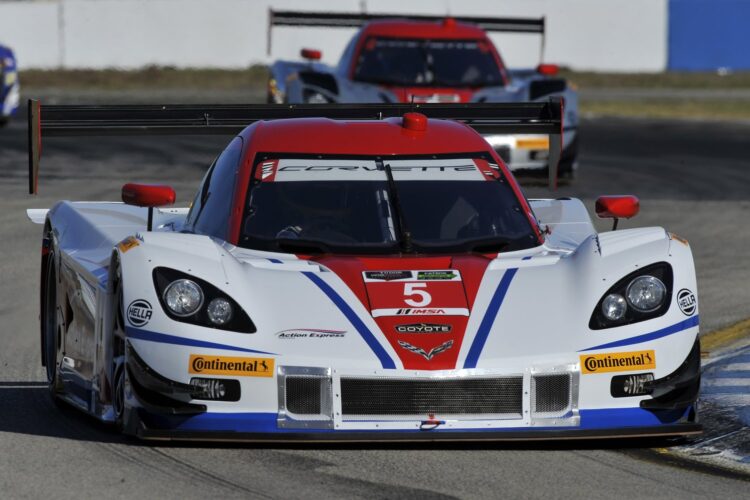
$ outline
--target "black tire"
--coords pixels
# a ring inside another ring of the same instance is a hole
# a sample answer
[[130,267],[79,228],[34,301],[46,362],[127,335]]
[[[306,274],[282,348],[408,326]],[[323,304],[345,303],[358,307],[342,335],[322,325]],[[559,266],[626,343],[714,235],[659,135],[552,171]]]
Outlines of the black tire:
[[59,320],[59,309],[57,299],[57,271],[55,261],[55,253],[51,251],[48,257],[47,264],[46,281],[44,285],[44,315],[43,331],[45,364],[48,384],[50,391],[54,396],[58,389],[58,373],[60,361],[59,355],[62,331],[62,326]]
[[575,179],[577,171],[576,165],[578,156],[579,142],[578,135],[572,142],[562,153],[558,168],[558,174],[560,179],[565,180],[569,182]]
[[114,302],[114,306],[116,310],[113,327],[112,347],[112,379],[111,384],[112,406],[114,417],[114,426],[118,432],[122,432],[124,428],[125,404],[125,393],[126,373],[124,343],[125,336],[124,311],[122,300],[122,285],[120,268],[116,259],[113,259],[112,266],[116,269],[113,286],[115,287]]

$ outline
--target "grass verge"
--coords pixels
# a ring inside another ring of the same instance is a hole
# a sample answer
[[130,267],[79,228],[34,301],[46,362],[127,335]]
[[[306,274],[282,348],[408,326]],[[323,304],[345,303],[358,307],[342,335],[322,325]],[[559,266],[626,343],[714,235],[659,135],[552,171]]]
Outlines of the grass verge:
[[52,87],[62,89],[84,89],[117,90],[164,88],[228,90],[227,89],[265,88],[268,76],[267,66],[258,65],[240,70],[203,69],[178,69],[166,67],[149,67],[137,70],[106,69],[102,70],[26,70],[20,72],[19,79],[23,88],[39,88]]
[[[229,90],[251,90],[264,91],[268,76],[268,68],[262,64],[239,70],[203,69],[179,69],[167,67],[151,67],[135,70],[108,69],[104,70],[26,70],[21,72],[20,78],[24,91],[33,92],[37,89],[125,91],[130,90],[171,89],[216,91]],[[676,95],[661,98],[625,99],[581,99],[580,109],[583,114],[656,118],[689,118],[727,120],[750,119],[750,99],[709,99],[681,98]],[[733,73],[722,76],[715,73],[613,74],[563,71],[561,75],[575,83],[581,90],[614,88],[647,89],[750,89],[750,72]]]
[[561,76],[570,80],[583,89],[608,88],[657,88],[680,89],[745,89],[750,88],[750,71],[722,74],[715,72],[674,72],[652,73],[608,73],[578,72],[563,70]]
[[618,100],[597,101],[581,99],[579,103],[580,112],[584,114],[654,118],[670,118],[679,119],[683,118],[717,120],[745,120],[750,119],[750,100],[728,100],[668,99]]

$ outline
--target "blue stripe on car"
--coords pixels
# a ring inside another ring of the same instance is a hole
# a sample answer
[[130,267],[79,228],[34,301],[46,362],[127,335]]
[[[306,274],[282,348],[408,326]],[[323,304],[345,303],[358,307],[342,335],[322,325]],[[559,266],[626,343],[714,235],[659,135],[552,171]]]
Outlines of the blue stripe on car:
[[519,268],[512,268],[506,270],[501,280],[492,297],[475,336],[464,364],[464,368],[476,368],[480,356],[495,320],[506,294],[512,280]]
[[128,338],[147,341],[203,348],[218,349],[259,354],[276,355],[276,354],[263,351],[245,348],[224,344],[193,339],[165,334],[126,326],[126,334]]
[[650,341],[668,336],[699,325],[699,315],[696,316],[688,318],[680,322],[653,332],[648,333],[620,340],[598,345],[585,349],[578,351],[583,352],[594,350],[603,349],[626,346]]
[[379,359],[383,368],[390,369],[396,369],[395,363],[383,347],[377,340],[374,335],[341,296],[327,283],[314,273],[310,272],[301,273],[308,278],[324,292],[345,316],[358,332]]
[[[580,426],[559,427],[527,427],[483,428],[436,428],[428,432],[438,434],[460,432],[484,432],[500,434],[506,432],[569,431],[612,429],[616,435],[616,430],[637,427],[655,427],[678,424],[691,411],[692,406],[684,409],[670,410],[647,410],[639,408],[592,409],[580,409]],[[178,431],[232,432],[285,433],[308,433],[323,434],[340,432],[332,429],[305,428],[301,429],[278,428],[278,413],[223,413],[209,412],[189,417],[153,414],[140,409],[140,415],[148,427],[158,429],[168,429]],[[424,433],[416,427],[411,429],[362,429],[342,431],[369,433],[375,435],[382,432],[405,433]]]

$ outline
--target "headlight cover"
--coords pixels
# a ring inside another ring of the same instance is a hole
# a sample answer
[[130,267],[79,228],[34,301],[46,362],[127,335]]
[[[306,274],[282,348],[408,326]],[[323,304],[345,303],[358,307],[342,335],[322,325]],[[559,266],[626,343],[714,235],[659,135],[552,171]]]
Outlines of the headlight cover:
[[186,279],[178,279],[169,284],[166,289],[163,297],[166,304],[170,311],[176,315],[182,317],[188,316],[197,312],[203,303],[203,293],[200,287],[193,281]]
[[636,277],[629,285],[626,292],[628,304],[638,311],[644,313],[653,311],[659,308],[663,303],[666,293],[666,288],[662,281],[655,277],[648,275]]
[[[651,319],[661,316],[666,313],[671,302],[673,281],[673,273],[671,265],[666,262],[659,262],[639,269],[629,274],[620,280],[605,293],[596,305],[590,319],[589,328],[593,330],[598,330],[621,326]],[[620,296],[624,301],[617,300],[612,296]],[[624,313],[620,314],[620,308],[625,308]]]
[[[255,333],[257,330],[253,322],[237,302],[213,285],[203,280],[174,269],[163,267],[156,267],[152,274],[158,298],[164,312],[173,320],[218,329],[243,333]],[[200,292],[201,298],[199,305],[190,312],[181,314],[179,302],[193,304],[195,289]]]

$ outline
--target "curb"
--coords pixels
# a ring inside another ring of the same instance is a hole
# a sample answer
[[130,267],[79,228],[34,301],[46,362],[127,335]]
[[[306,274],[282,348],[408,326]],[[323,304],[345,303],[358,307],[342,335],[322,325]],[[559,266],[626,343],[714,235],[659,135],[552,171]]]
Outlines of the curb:
[[699,416],[704,425],[704,435],[688,439],[686,443],[667,448],[655,448],[655,452],[661,455],[669,455],[683,461],[715,467],[737,475],[746,480],[750,480],[750,405],[750,370],[746,368],[750,360],[750,318],[701,337],[702,377]]

